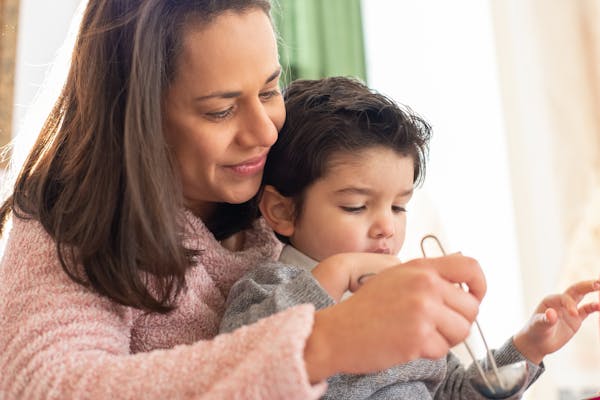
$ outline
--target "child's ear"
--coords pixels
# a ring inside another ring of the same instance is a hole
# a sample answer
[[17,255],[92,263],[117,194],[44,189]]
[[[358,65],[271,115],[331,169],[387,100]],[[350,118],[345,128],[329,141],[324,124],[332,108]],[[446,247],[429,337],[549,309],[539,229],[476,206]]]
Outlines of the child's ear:
[[294,229],[294,208],[292,199],[281,195],[272,185],[265,185],[259,204],[259,208],[266,221],[274,231],[283,236],[288,237],[292,236]]

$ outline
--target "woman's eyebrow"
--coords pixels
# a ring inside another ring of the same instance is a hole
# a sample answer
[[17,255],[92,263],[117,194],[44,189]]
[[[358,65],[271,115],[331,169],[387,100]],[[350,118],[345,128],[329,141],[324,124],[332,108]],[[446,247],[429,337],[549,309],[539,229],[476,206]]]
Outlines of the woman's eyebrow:
[[[217,91],[204,96],[196,97],[193,101],[201,101],[206,100],[212,98],[221,98],[226,99],[235,98],[241,96],[242,92],[240,91]],[[265,82],[265,84],[271,83],[273,81],[278,78],[281,73],[281,67],[278,67],[277,70],[270,75]]]
[[271,83],[273,81],[279,77],[281,73],[281,67],[278,67],[267,79],[265,82],[265,84]]
[[194,101],[202,101],[213,98],[222,98],[226,99],[239,97],[242,93],[239,91],[234,91],[228,92],[224,91],[220,91],[218,92],[214,92],[210,94],[198,97],[195,98]]

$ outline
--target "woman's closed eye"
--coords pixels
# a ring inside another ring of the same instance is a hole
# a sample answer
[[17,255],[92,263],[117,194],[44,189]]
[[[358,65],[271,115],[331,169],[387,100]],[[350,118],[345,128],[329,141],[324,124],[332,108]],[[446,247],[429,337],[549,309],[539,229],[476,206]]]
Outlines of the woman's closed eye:
[[[210,112],[206,112],[205,115],[211,120],[217,122],[226,119],[232,116],[235,110],[235,106],[231,106],[226,109],[217,111]],[[281,95],[279,88],[273,90],[266,91],[259,94],[261,101],[268,101],[276,97]]]
[[232,106],[228,108],[227,109],[218,111],[204,113],[210,119],[216,121],[218,121],[226,119],[233,115],[234,107]]
[[275,90],[271,90],[260,93],[259,96],[260,97],[262,101],[267,101],[273,98],[281,95],[281,93],[279,89],[273,89]]
[[392,206],[392,211],[395,213],[399,213],[406,212],[407,210],[405,206],[394,206],[396,205]]

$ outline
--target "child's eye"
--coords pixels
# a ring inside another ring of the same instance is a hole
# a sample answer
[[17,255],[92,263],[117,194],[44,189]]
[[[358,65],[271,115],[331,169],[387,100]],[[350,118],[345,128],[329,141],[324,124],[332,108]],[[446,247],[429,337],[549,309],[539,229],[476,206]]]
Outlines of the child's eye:
[[350,206],[340,206],[340,208],[346,212],[353,213],[359,213],[364,210],[367,208],[364,206],[358,206],[354,207]]
[[214,120],[221,120],[225,119],[229,117],[233,114],[233,107],[229,107],[228,109],[220,111],[206,113],[206,115],[210,118]]
[[400,213],[405,212],[407,211],[405,207],[403,206],[392,206],[392,211],[395,213]]
[[262,100],[268,100],[272,98],[280,95],[280,91],[277,89],[273,90],[272,90],[260,93],[259,95]]

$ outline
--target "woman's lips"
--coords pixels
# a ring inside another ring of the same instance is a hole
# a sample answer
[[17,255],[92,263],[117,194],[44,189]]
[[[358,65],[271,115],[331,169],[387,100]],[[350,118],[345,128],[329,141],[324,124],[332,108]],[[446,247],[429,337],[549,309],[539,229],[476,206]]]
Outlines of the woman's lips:
[[253,158],[244,162],[238,164],[227,166],[225,167],[237,175],[242,176],[251,176],[261,172],[264,167],[266,159],[266,154],[259,157]]

